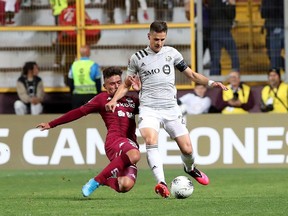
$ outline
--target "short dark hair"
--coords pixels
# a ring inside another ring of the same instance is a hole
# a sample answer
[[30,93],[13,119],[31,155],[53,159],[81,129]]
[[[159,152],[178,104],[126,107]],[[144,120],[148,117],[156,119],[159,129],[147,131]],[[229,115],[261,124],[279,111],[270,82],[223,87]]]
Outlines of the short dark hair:
[[105,68],[103,71],[103,78],[106,79],[111,77],[115,75],[119,75],[121,78],[121,76],[123,72],[119,67],[110,66],[112,67]]
[[30,62],[26,62],[23,67],[22,74],[23,75],[27,75],[29,71],[34,69],[34,65],[36,65],[38,64],[34,61],[28,61]]
[[150,32],[158,32],[156,33],[166,32],[166,34],[168,30],[167,23],[164,21],[156,20],[158,21],[153,21],[155,22],[151,23],[150,28]]

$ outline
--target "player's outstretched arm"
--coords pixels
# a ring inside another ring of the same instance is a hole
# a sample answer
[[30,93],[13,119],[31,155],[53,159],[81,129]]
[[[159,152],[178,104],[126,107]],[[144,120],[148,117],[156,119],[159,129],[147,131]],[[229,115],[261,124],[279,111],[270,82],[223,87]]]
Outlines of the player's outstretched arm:
[[207,85],[211,87],[219,87],[223,90],[228,90],[228,88],[220,82],[216,82],[212,80],[210,80],[206,77],[203,75],[199,73],[194,72],[191,68],[190,69],[189,67],[184,70],[184,74],[193,81],[197,83],[204,84],[202,85]]
[[80,107],[70,111],[55,119],[47,123],[41,123],[36,126],[36,127],[41,129],[41,131],[56,127],[56,126],[61,125],[66,123],[71,122],[80,118],[89,113],[93,112],[93,109],[87,110],[86,109],[86,113],[82,112]]
[[210,85],[208,81],[208,85],[214,88],[215,87],[219,87],[223,90],[225,91],[229,89],[224,85],[222,84],[224,83],[218,82],[213,81],[212,83],[211,81]]

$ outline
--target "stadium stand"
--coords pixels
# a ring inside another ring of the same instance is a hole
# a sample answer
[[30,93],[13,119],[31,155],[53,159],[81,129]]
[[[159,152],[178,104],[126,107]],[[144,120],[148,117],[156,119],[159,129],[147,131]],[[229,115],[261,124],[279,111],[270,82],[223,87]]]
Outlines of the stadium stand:
[[[55,42],[57,27],[54,27],[54,18],[51,14],[51,9],[47,0],[37,0],[35,4],[30,7],[26,7],[22,6],[20,11],[15,17],[15,22],[18,27],[24,27],[13,31],[14,26],[6,28],[0,26],[0,40],[6,42],[0,44],[0,56],[1,60],[0,69],[0,113],[13,113],[9,102],[16,100],[15,81],[19,75],[24,62],[32,59],[38,62],[40,69],[40,75],[44,81],[47,94],[47,104],[45,113],[56,112],[54,104],[59,104],[58,109],[69,110],[67,103],[70,99],[69,90],[66,86],[62,71],[53,68],[55,48],[52,43]],[[253,75],[263,75],[263,78],[255,82],[256,86],[263,83],[261,81],[266,80],[266,72],[268,69],[268,60],[265,49],[265,33],[262,32],[263,22],[259,14],[260,0],[243,0],[237,1],[235,26],[232,32],[237,44],[241,65],[240,70],[242,74]],[[152,21],[154,16],[153,1],[147,0],[148,8],[149,20],[145,20],[139,15],[139,25],[131,25],[131,28],[124,25],[102,25],[101,38],[98,43],[91,47],[91,57],[101,63],[103,67],[111,66],[112,63],[125,69],[129,58],[131,54],[147,45],[147,40],[146,36],[148,24]],[[191,49],[190,42],[191,38],[189,26],[185,18],[185,14],[183,6],[183,1],[175,1],[174,10],[173,24],[180,25],[170,29],[166,44],[171,45],[180,50],[189,64],[191,64]],[[106,18],[103,6],[98,0],[93,1],[86,1],[85,9],[92,19],[98,19],[101,24],[105,24]],[[224,76],[228,73],[231,67],[229,56],[225,53],[221,57],[222,73]],[[177,87],[184,90],[191,87],[191,83],[188,83],[184,76],[179,75],[176,77]],[[120,8],[115,9],[116,24],[122,24],[125,19],[125,11]],[[133,35],[133,41],[128,35]],[[220,79],[225,82],[225,76]],[[43,30],[46,26],[48,30]],[[40,25],[41,31],[38,30]],[[181,40],[178,39],[180,34]]]

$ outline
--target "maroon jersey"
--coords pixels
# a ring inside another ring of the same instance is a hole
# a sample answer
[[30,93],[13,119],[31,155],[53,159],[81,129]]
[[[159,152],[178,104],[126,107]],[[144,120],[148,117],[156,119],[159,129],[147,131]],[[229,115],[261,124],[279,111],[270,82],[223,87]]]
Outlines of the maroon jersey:
[[135,136],[136,129],[135,116],[138,112],[139,100],[133,97],[125,96],[117,101],[117,106],[114,113],[105,111],[105,106],[112,98],[107,92],[99,94],[93,98],[86,104],[80,107],[81,111],[86,114],[86,115],[90,113],[95,112],[99,113],[104,121],[107,129],[107,133],[106,142],[112,142],[116,140],[114,139],[121,138],[128,138],[136,143],[136,134]]
[[93,97],[89,102],[82,106],[69,112],[58,118],[48,123],[52,127],[72,121],[82,117],[91,113],[99,113],[104,121],[107,128],[107,134],[106,138],[105,145],[113,143],[117,140],[123,138],[128,138],[137,144],[136,135],[136,129],[135,114],[138,114],[139,101],[137,98],[130,96],[125,96],[119,100],[118,100],[116,109],[115,109],[114,113],[105,111],[105,105],[113,98],[107,92],[103,92]]

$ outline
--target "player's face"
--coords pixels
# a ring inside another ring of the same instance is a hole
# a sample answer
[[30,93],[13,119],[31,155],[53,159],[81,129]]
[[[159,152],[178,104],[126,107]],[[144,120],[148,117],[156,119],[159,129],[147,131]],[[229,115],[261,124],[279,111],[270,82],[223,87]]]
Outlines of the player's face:
[[114,95],[117,90],[119,86],[122,82],[121,77],[118,75],[113,75],[115,76],[111,76],[111,77],[104,80],[104,84],[103,85],[106,90],[108,94],[113,95]]
[[149,32],[148,34],[148,38],[150,42],[150,47],[153,51],[157,53],[158,52],[159,52],[164,45],[166,38],[167,33],[165,32],[156,33],[158,32]]

